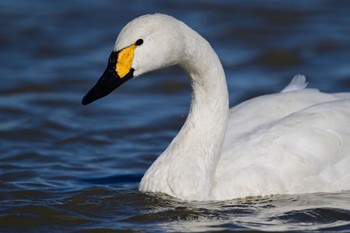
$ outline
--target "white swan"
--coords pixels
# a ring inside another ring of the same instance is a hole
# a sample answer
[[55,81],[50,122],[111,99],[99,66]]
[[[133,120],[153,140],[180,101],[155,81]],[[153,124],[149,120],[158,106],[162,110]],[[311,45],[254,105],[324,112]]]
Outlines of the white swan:
[[161,192],[185,200],[221,200],[252,196],[276,194],[288,194],[318,192],[333,192],[350,189],[350,93],[340,94],[326,94],[314,89],[306,89],[305,76],[296,76],[288,86],[280,93],[262,96],[244,102],[233,108],[228,109],[228,94],[224,71],[218,57],[208,42],[182,22],[166,15],[155,14],[138,17],[126,25],[121,32],[109,59],[107,69],[97,83],[83,99],[83,104],[87,104],[108,94],[129,79],[160,68],[178,64],[186,71],[192,81],[193,93],[190,111],[184,126],[165,151],[161,154],[144,175],[139,187],[140,191]]

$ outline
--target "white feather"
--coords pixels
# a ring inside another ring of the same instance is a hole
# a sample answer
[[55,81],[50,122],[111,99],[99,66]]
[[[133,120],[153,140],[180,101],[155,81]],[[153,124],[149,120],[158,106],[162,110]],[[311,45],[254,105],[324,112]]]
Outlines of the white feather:
[[228,109],[228,94],[224,71],[217,56],[207,41],[183,23],[169,16],[158,14],[141,16],[132,21],[120,33],[115,46],[116,51],[132,44],[141,37],[145,42],[136,49],[132,66],[137,76],[147,72],[171,65],[179,64],[189,76],[192,82],[193,96],[190,112],[185,124],[166,150],[158,158],[147,171],[140,184],[140,191],[161,192],[186,200],[218,200],[260,195],[320,192],[332,192],[350,189],[350,106],[349,93],[335,94],[322,93],[314,89],[306,89],[306,76],[298,75],[279,93],[262,96],[246,101],[233,108]]
[[287,92],[292,91],[301,90],[307,87],[306,77],[303,75],[298,74],[300,75],[295,75],[291,81],[290,84],[285,87],[281,92]]

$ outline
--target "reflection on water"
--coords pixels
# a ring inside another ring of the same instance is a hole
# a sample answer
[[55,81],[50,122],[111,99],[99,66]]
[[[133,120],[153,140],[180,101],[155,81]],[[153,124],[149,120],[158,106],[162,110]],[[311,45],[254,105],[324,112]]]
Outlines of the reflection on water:
[[189,107],[190,89],[188,80],[179,68],[170,68],[132,80],[112,95],[87,108],[80,105],[81,98],[101,74],[104,69],[116,36],[123,25],[136,16],[146,13],[160,12],[170,14],[186,22],[209,40],[219,55],[225,68],[230,92],[231,105],[254,96],[281,90],[295,74],[301,73],[307,75],[310,86],[331,92],[350,90],[350,30],[350,1],[295,1],[291,2],[269,1],[175,1],[167,2],[159,0],[149,1],[62,1],[58,2],[48,1],[0,1],[0,52],[2,58],[0,92],[0,226],[1,232],[62,232],[155,231],[165,231],[284,230],[311,230],[350,231],[350,192],[265,197],[219,202],[200,202],[186,203],[167,196],[143,194],[137,191],[138,183],[144,172],[174,137],[184,121]]
[[55,229],[59,232],[69,230],[81,230],[94,229],[98,232],[103,232],[107,229],[141,230],[152,231],[156,229],[160,231],[171,231],[175,232],[237,230],[260,229],[271,231],[300,230],[315,230],[319,229],[328,230],[347,231],[349,227],[350,212],[349,199],[350,192],[319,194],[295,195],[286,195],[217,202],[183,202],[165,195],[150,195],[137,192],[135,187],[125,186],[119,187],[115,183],[112,188],[98,186],[67,192],[27,190],[9,192],[0,195],[2,199],[11,196],[12,200],[6,201],[2,207],[7,213],[1,217],[0,222],[2,229],[10,229],[17,231]]

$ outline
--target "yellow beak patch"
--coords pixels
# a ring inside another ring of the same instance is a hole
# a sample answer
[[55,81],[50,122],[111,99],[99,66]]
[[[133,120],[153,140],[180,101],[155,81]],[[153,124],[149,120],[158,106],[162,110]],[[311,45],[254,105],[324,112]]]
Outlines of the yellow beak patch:
[[129,72],[131,69],[131,67],[134,55],[134,52],[137,46],[138,45],[133,44],[121,50],[118,54],[117,62],[115,70],[118,75],[120,78],[124,78]]

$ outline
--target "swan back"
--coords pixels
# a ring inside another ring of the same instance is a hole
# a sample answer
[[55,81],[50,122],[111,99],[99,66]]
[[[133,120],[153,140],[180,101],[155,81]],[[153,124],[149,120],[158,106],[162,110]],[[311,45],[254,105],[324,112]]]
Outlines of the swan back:
[[242,103],[230,110],[230,116],[227,129],[233,129],[227,131],[222,154],[217,167],[216,180],[218,180],[214,193],[215,199],[227,199],[233,196],[238,197],[277,194],[287,194],[321,192],[333,192],[350,189],[350,174],[347,167],[350,167],[350,101],[341,95],[323,93],[315,89],[304,89],[305,83],[304,77],[297,75],[283,91],[284,92],[257,97]]

